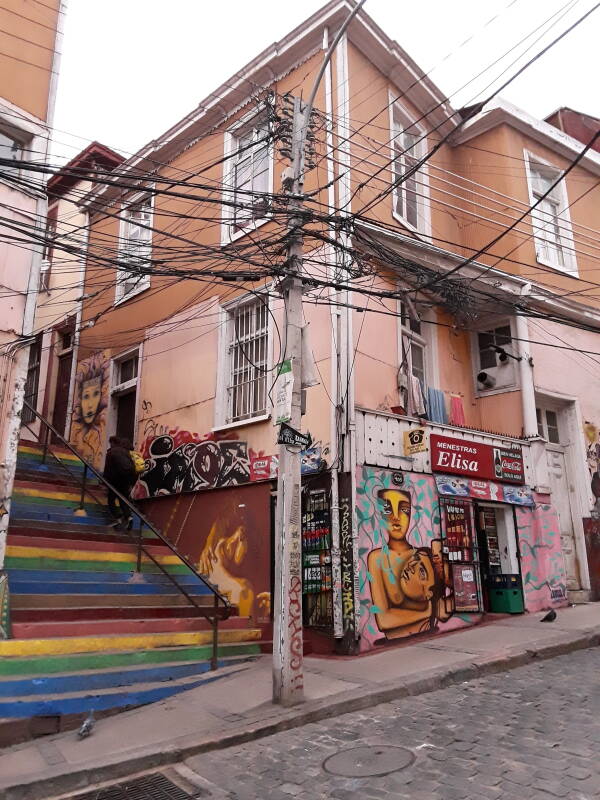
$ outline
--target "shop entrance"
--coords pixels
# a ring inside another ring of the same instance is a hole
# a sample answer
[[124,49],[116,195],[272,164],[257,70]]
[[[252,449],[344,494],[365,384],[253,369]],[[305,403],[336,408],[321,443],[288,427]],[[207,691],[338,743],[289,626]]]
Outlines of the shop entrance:
[[494,613],[521,613],[525,610],[513,507],[508,505],[476,502],[475,512],[480,558],[481,575],[485,610]]

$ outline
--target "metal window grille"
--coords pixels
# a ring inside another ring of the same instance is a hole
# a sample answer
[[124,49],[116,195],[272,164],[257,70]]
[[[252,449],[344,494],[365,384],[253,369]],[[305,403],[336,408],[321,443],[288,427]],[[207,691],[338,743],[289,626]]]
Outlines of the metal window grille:
[[[41,359],[42,339],[39,335],[30,347],[29,358],[26,382],[25,386],[24,399],[31,404],[33,408],[37,408],[37,398],[39,382],[40,365]],[[24,406],[22,413],[22,422],[28,424],[32,423],[36,417],[30,409]]]
[[251,418],[266,413],[267,393],[268,328],[268,309],[266,300],[256,300],[236,307],[230,312],[229,327],[229,348],[230,378],[227,390],[228,400],[227,422],[232,422]]

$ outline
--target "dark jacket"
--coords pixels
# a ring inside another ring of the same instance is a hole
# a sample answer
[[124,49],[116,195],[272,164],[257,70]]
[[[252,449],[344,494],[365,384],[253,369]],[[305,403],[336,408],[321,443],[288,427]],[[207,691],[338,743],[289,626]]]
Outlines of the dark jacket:
[[133,486],[137,479],[137,476],[134,465],[129,453],[125,448],[118,446],[113,446],[107,450],[104,471],[104,477],[117,488],[124,486]]

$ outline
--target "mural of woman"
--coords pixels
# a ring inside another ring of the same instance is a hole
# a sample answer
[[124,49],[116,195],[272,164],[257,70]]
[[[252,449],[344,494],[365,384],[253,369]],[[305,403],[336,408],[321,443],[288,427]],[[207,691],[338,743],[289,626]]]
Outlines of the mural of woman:
[[441,540],[432,540],[429,547],[414,547],[406,540],[411,518],[412,503],[410,491],[388,487],[377,492],[378,517],[388,539],[386,546],[374,549],[369,553],[367,563],[370,576],[370,589],[377,626],[387,639],[394,639],[434,629],[437,623],[447,621],[453,612],[453,600],[449,588],[450,584],[449,567],[443,561]]
[[213,523],[198,563],[198,570],[208,577],[237,609],[240,616],[245,617],[259,616],[268,617],[270,610],[270,592],[263,592],[256,595],[250,581],[240,575],[248,552],[247,524],[245,508],[236,503],[225,513],[219,515]]
[[75,402],[73,421],[72,441],[83,457],[98,465],[102,454],[102,444],[105,422],[105,410],[108,404],[108,384],[109,362],[104,353],[100,352],[81,362],[78,368],[76,379]]

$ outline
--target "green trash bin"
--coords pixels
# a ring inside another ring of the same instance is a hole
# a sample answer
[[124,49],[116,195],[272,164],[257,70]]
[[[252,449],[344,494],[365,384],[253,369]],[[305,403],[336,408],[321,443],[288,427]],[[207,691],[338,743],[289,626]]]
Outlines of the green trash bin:
[[489,593],[490,611],[496,613],[508,613],[515,614],[524,612],[524,607],[523,594],[521,588],[509,589],[511,588],[503,589],[490,588]]

